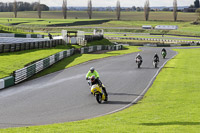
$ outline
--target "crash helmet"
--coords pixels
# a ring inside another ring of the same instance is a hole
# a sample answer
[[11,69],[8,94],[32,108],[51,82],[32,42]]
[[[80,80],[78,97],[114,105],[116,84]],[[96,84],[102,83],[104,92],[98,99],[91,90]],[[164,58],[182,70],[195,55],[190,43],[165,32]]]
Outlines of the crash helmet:
[[91,67],[90,70],[92,73],[94,72],[95,68],[93,67]]
[[91,82],[94,82],[95,80],[95,76],[92,76],[91,78]]
[[138,56],[140,56],[139,52],[137,55]]

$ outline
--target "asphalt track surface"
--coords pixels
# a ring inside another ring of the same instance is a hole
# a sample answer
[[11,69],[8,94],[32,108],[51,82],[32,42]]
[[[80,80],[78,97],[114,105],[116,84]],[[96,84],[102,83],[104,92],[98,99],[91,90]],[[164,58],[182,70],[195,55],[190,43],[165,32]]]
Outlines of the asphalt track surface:
[[[121,56],[113,57],[91,61],[51,74],[42,77],[37,79],[22,83],[13,87],[6,89],[0,91],[0,128],[17,127],[52,124],[87,119],[100,116],[118,111],[132,105],[144,95],[155,76],[159,72],[160,68],[155,69],[152,64],[152,59],[156,51],[161,58],[160,52],[162,48],[153,48],[148,47],[142,48],[143,52],[140,52],[144,61],[141,69],[138,69],[134,59],[137,53],[130,54]],[[109,102],[98,104],[94,96],[90,94],[90,90],[84,76],[93,65],[100,74],[100,78],[106,87],[109,95]],[[159,67],[160,67],[177,53],[167,48],[168,54],[166,59],[160,59]]]

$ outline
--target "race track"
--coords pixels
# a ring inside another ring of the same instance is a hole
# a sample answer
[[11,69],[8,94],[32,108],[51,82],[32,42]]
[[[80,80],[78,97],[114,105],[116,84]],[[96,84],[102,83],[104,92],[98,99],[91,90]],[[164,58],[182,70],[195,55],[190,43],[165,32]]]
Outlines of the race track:
[[[167,59],[162,60],[160,54],[161,48],[152,48],[148,47],[146,48],[142,48],[141,54],[144,61],[141,69],[138,69],[134,59],[137,53],[114,57],[107,58],[88,62],[51,74],[42,77],[37,79],[22,83],[13,87],[6,89],[0,91],[0,128],[17,127],[37,125],[41,125],[74,121],[91,118],[111,113],[122,109],[132,104],[141,97],[156,74],[159,70],[159,68],[155,69],[152,64],[152,59],[155,53],[155,52],[159,53],[160,59],[159,67],[163,65],[167,60],[174,56],[177,52],[172,51],[168,48],[166,48],[168,52]],[[92,66],[99,72],[101,81],[105,84],[109,95],[109,100],[107,103],[99,104],[96,101],[95,97],[91,95],[87,82],[85,79],[85,75]]]

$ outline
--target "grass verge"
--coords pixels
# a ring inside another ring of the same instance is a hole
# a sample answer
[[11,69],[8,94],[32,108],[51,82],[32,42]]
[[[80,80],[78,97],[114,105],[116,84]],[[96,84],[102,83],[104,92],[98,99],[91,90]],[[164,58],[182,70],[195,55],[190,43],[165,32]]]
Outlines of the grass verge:
[[200,99],[199,95],[200,95],[199,87],[200,73],[199,67],[200,63],[196,61],[200,58],[200,49],[178,49],[179,54],[167,64],[158,76],[150,89],[146,94],[142,101],[138,102],[136,105],[129,108],[123,111],[113,114],[102,117],[74,122],[41,126],[26,127],[20,128],[1,129],[0,132],[8,133],[21,132],[31,132],[29,133],[37,132],[50,133],[57,132],[61,133],[70,132],[105,132],[109,133],[116,132],[116,133],[127,132],[133,133],[134,132],[149,132],[171,132],[181,133],[185,132],[196,133],[200,131],[200,117],[199,113],[200,105],[199,103]]

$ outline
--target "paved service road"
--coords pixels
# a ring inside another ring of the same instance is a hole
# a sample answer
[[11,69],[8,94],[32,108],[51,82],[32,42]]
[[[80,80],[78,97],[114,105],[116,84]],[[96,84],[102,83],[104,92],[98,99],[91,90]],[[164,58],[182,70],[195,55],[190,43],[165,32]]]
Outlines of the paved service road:
[[[152,59],[155,53],[156,52],[160,54],[161,48],[142,48],[143,52],[140,52],[144,60],[141,69],[138,69],[134,59],[137,53],[115,57],[111,57],[103,59],[92,61],[64,70],[27,82],[19,84],[19,85],[6,89],[0,91],[0,128],[15,127],[48,124],[81,120],[99,116],[119,110],[126,106],[131,104],[134,100],[143,94],[143,92],[159,69],[153,68]],[[96,101],[95,97],[91,95],[88,85],[85,79],[85,75],[91,66],[94,66],[100,74],[100,78],[105,85],[106,85],[109,96],[109,100],[107,103],[99,104]],[[170,58],[177,53],[167,48],[168,54],[166,60],[160,59],[159,67]]]

